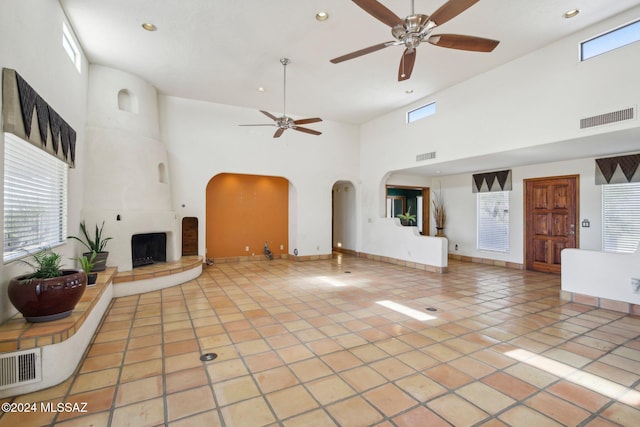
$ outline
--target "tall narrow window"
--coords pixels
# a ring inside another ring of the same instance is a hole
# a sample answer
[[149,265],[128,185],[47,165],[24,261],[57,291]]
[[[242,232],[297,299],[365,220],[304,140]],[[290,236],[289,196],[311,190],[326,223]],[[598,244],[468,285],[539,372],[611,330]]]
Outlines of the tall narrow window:
[[81,71],[81,63],[82,63],[80,51],[67,25],[63,21],[62,26],[62,46],[69,56],[72,62],[75,66],[80,73]]
[[630,253],[635,252],[640,242],[640,183],[627,183],[623,184],[611,184],[602,186],[603,226],[603,251],[608,252]]
[[477,193],[477,249],[484,250],[502,252],[509,252],[509,191],[498,191],[496,192],[489,192]]
[[68,166],[62,161],[27,142],[9,133],[5,133],[4,166],[4,239],[3,258],[5,262],[24,256],[27,251],[31,252],[63,243],[66,239],[67,207],[67,176]]

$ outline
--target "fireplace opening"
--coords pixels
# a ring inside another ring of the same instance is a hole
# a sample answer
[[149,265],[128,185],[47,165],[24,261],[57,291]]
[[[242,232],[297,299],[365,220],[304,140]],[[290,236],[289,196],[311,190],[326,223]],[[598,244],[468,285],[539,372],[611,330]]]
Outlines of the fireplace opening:
[[166,262],[166,233],[148,233],[144,234],[137,234],[132,236],[131,244],[132,254],[132,267],[134,268],[161,262]]

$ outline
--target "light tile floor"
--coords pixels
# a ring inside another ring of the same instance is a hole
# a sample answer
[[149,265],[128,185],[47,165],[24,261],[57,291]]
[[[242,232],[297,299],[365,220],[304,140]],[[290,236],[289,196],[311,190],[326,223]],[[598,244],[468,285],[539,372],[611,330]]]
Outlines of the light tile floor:
[[[0,416],[0,426],[287,426],[555,426],[640,426],[640,318],[559,300],[559,276],[451,261],[449,273],[441,275],[339,254],[334,259],[300,263],[286,260],[208,266],[198,279],[170,289],[114,300],[77,373],[59,386],[15,398],[16,402],[86,403],[86,412],[7,414]],[[201,354],[216,353],[216,360],[201,362]]]

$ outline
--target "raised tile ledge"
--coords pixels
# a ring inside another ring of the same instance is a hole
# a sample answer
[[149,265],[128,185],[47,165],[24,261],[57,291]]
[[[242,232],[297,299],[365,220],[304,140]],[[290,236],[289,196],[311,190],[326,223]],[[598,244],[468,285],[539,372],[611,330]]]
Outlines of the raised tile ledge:
[[113,282],[114,284],[118,284],[137,281],[152,279],[180,273],[194,269],[202,266],[203,260],[202,256],[184,256],[179,260],[174,262],[160,263],[147,266],[138,267],[129,271],[117,272]]
[[[0,354],[23,350],[40,349],[42,379],[40,381],[22,384],[0,390],[0,398],[19,395],[36,391],[56,385],[67,379],[77,368],[87,347],[92,339],[113,298],[130,294],[138,294],[180,284],[197,277],[202,272],[202,257],[182,257],[179,261],[142,267],[133,272],[118,273],[117,268],[111,267],[99,273],[96,285],[87,287],[81,299],[69,317],[50,322],[38,323],[27,322],[19,313],[0,326]],[[114,283],[119,279],[119,284]]]
[[178,285],[197,278],[202,272],[203,264],[203,258],[200,256],[186,256],[175,262],[160,263],[147,266],[138,267],[132,270],[117,273],[113,285],[113,295],[115,298],[151,292],[162,289]]
[[118,269],[114,267],[109,267],[98,273],[96,284],[86,288],[83,295],[70,316],[65,318],[53,321],[38,323],[27,322],[19,312],[0,326],[0,353],[29,349],[59,343],[72,337],[83,325],[97,303],[113,281]]

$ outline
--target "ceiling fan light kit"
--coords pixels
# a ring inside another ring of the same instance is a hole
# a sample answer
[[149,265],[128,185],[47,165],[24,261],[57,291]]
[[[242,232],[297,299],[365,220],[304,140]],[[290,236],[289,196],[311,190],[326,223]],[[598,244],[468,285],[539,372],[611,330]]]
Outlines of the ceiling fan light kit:
[[285,130],[292,129],[297,131],[314,135],[321,135],[321,132],[301,126],[299,125],[321,122],[322,118],[310,118],[295,120],[286,115],[286,67],[291,61],[287,58],[282,58],[280,61],[284,68],[284,75],[283,96],[284,100],[283,105],[283,116],[278,117],[264,110],[258,110],[275,122],[272,124],[254,124],[238,125],[241,126],[275,126],[278,128],[272,138],[279,138]]
[[452,34],[429,35],[435,28],[459,15],[480,0],[449,0],[431,15],[415,14],[414,7],[414,1],[412,0],[412,14],[404,19],[400,18],[376,0],[351,0],[372,16],[390,27],[394,40],[376,45],[347,54],[330,60],[334,64],[359,57],[382,49],[391,46],[405,46],[405,50],[401,58],[398,76],[398,81],[406,80],[410,78],[414,67],[416,55],[416,49],[423,41],[437,46],[461,50],[480,52],[492,52],[500,41],[471,36]]

